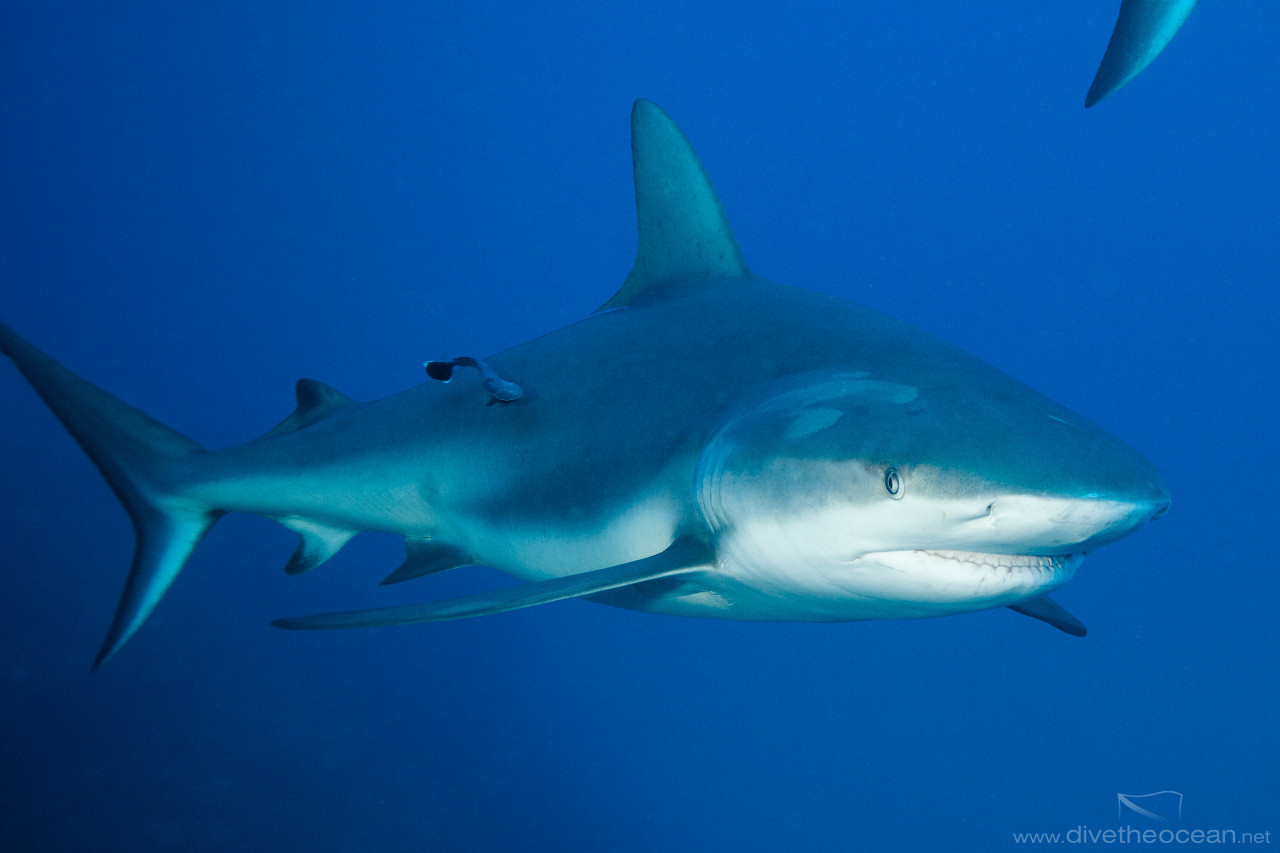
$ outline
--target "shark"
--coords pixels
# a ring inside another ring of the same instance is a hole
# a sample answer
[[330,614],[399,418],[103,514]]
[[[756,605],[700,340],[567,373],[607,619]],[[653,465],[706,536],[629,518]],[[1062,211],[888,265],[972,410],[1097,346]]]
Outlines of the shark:
[[122,595],[94,667],[114,655],[149,617],[209,528],[226,513],[253,513],[274,519],[301,537],[285,571],[296,575],[324,564],[361,530],[402,535],[407,558],[383,582],[399,583],[474,564],[498,568],[524,583],[456,598],[279,619],[275,626],[301,630],[409,624],[485,615],[571,598],[663,614],[751,621],[835,622],[933,617],[1006,607],[1081,636],[1085,626],[1048,596],[1074,576],[1085,555],[1164,514],[1171,500],[1161,475],[1139,452],[1099,427],[963,350],[894,318],[839,298],[766,280],[751,273],[704,167],[680,128],[655,103],[640,99],[630,115],[639,244],[633,267],[618,291],[586,318],[485,359],[461,356],[427,363],[423,382],[385,399],[362,403],[314,379],[298,380],[295,410],[265,434],[240,445],[208,450],[82,378],[0,323],[0,347],[98,468],[133,522],[137,544]]
[[1122,0],[1118,18],[1102,60],[1086,96],[1085,108],[1092,107],[1118,90],[1144,70],[1166,47],[1182,26],[1199,0]]

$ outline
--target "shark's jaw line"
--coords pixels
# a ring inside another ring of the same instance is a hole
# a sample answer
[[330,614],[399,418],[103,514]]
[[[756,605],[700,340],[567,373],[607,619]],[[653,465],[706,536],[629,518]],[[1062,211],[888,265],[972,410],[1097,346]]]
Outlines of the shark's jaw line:
[[855,597],[867,597],[863,612],[874,615],[859,618],[883,618],[892,612],[892,618],[911,618],[963,613],[1007,605],[1049,594],[1070,580],[1083,560],[1083,553],[1051,556],[983,553],[967,551],[917,549],[869,553],[854,561],[860,589]]
[[1063,568],[1073,555],[1069,554],[1048,556],[1024,554],[1002,554],[955,550],[925,549],[882,552],[864,555],[864,558],[879,559],[892,559],[897,555],[911,555],[925,559],[936,559],[953,563],[964,569],[1013,573],[1028,571],[1054,572]]
[[[730,608],[734,618],[846,621],[892,618],[918,618],[963,613],[997,607],[1049,594],[1071,580],[1084,558],[1083,552],[1055,554],[1015,554],[939,548],[909,548],[838,554],[838,548],[827,548],[820,543],[803,555],[789,537],[776,541],[776,549],[765,542],[773,536],[743,530],[743,535],[726,534],[717,545],[719,585],[715,576],[703,580],[707,588],[724,587],[714,599],[694,599],[712,609]],[[767,611],[773,615],[747,616],[754,610]]]
[[[999,554],[951,550],[916,549],[865,554],[860,560],[880,565],[887,569],[946,582],[939,590],[940,600],[987,600],[1012,595],[1020,599],[1030,592],[1044,594],[1057,588],[1071,578],[1084,557],[1082,553],[1057,555]],[[948,590],[955,598],[947,599],[942,590]]]

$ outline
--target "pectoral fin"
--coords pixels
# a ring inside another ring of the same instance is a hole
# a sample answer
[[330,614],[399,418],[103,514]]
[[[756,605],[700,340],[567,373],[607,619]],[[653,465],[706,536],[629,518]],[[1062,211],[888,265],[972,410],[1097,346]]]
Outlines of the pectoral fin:
[[682,537],[661,553],[647,558],[602,569],[441,601],[387,608],[278,619],[273,626],[291,629],[326,629],[367,627],[450,620],[497,613],[605,591],[659,578],[699,571],[714,559],[705,545],[689,537]]
[[1037,619],[1073,636],[1084,637],[1088,631],[1084,625],[1064,608],[1055,602],[1047,596],[1043,596],[1013,605],[1007,607],[1018,613]]

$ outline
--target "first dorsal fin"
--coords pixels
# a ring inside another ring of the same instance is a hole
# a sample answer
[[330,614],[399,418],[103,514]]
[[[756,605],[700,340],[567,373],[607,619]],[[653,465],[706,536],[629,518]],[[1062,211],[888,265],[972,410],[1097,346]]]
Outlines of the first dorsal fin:
[[297,406],[293,412],[265,435],[275,436],[295,431],[311,425],[339,410],[353,404],[354,400],[329,386],[316,380],[303,378],[297,381],[295,390]]
[[654,103],[642,99],[635,102],[632,112],[632,147],[639,239],[637,257],[631,272],[619,291],[598,310],[628,306],[646,291],[659,286],[674,293],[682,293],[681,279],[695,285],[699,280],[743,276],[749,272],[718,197],[696,153],[676,123]]

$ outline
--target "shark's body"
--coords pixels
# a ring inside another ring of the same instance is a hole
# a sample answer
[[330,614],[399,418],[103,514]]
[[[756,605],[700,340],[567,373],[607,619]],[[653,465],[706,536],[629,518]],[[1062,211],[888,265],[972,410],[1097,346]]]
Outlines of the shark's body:
[[1044,596],[1071,577],[1085,552],[1122,536],[1164,511],[1169,499],[1158,473],[1128,445],[971,355],[894,319],[834,298],[766,281],[749,272],[702,166],[678,128],[657,107],[641,100],[632,115],[641,250],[624,287],[596,315],[485,360],[458,359],[480,369],[486,387],[511,391],[494,397],[471,371],[364,404],[309,380],[298,383],[298,410],[265,436],[235,447],[208,452],[79,378],[0,324],[2,347],[98,465],[129,511],[140,537],[133,570],[98,662],[117,650],[145,620],[209,526],[226,511],[274,517],[303,536],[288,571],[310,570],[362,530],[404,535],[409,558],[387,581],[399,581],[470,563],[496,567],[530,583],[449,602],[284,620],[285,628],[343,627],[459,618],[575,596],[649,611],[730,619],[824,621],[921,617],[1009,606],[1079,634],[1084,628]]

